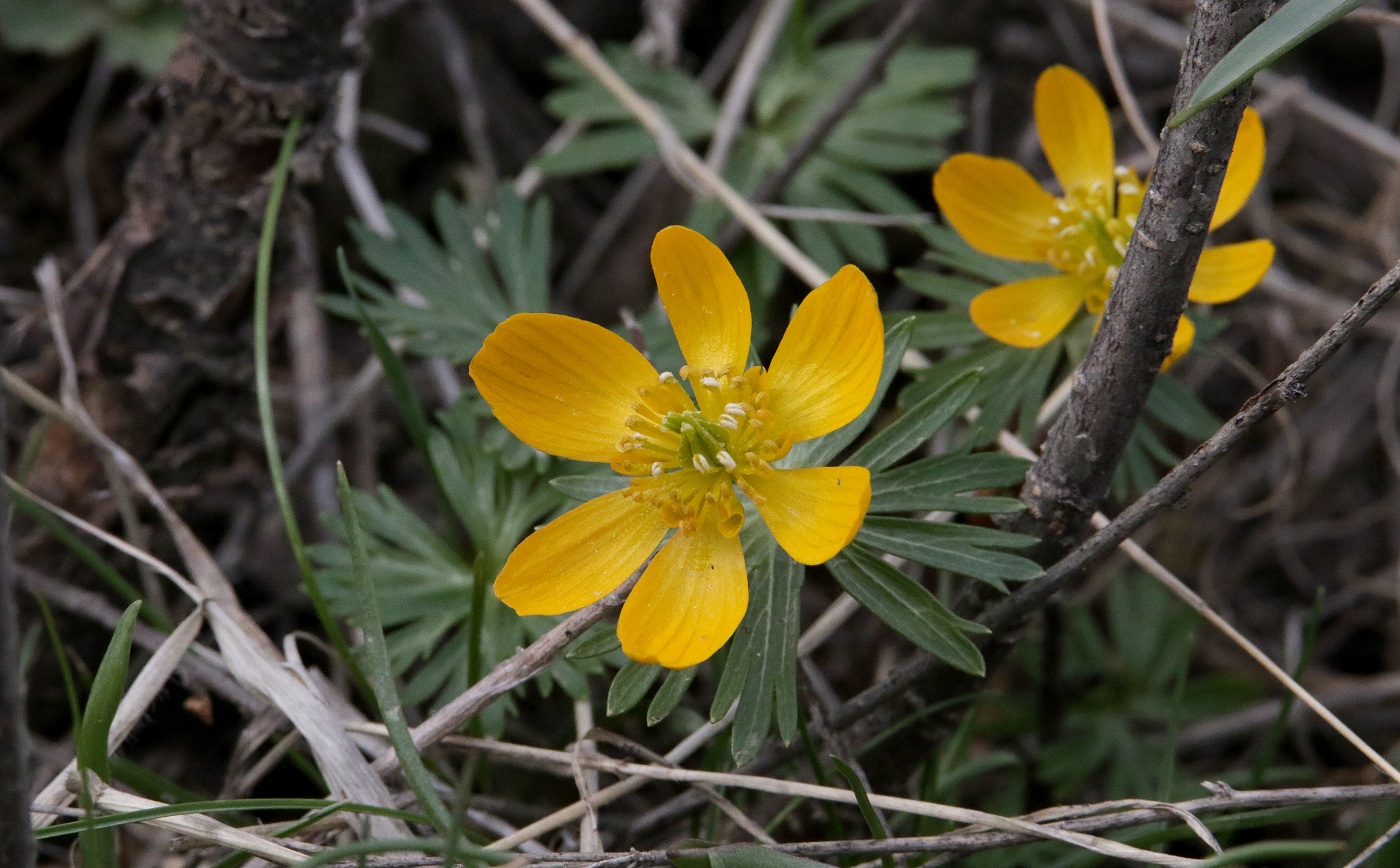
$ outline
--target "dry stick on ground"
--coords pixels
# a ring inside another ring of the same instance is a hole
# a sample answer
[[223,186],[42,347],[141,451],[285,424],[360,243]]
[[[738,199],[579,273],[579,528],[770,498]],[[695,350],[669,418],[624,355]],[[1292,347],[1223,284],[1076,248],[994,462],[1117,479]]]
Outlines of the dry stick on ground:
[[[832,130],[859,102],[868,91],[883,80],[886,67],[917,17],[928,4],[929,0],[905,0],[899,11],[883,30],[870,55],[857,74],[840,92],[828,107],[789,149],[783,165],[763,179],[749,198],[755,204],[763,204],[778,198],[808,159],[816,153]],[[735,220],[722,230],[717,239],[720,246],[727,249],[739,240],[743,229],[741,220]]]
[[[20,639],[17,610],[17,576],[10,562],[9,542],[8,499],[0,487],[0,513],[5,517],[4,528],[0,530],[0,868],[27,868],[34,863],[34,848],[28,822],[29,782],[29,747],[20,662]],[[0,394],[0,431],[4,430],[6,400]],[[0,439],[0,467],[7,465],[4,439]]]
[[[56,266],[51,258],[36,268],[36,279],[43,294],[61,370],[60,393],[64,420],[108,457],[132,485],[158,513],[194,580],[193,585],[164,563],[72,515],[49,505],[50,511],[133,557],[144,560],[173,581],[196,602],[205,604],[208,622],[231,673],[250,689],[268,699],[282,711],[305,738],[334,796],[384,806],[391,805],[391,797],[384,783],[375,775],[309,685],[291,671],[273,643],[242,607],[230,583],[188,524],[176,513],[132,455],[101,430],[84,405],[79,391],[77,366],[69,343],[61,301],[63,294]],[[407,834],[407,825],[396,819],[374,816],[367,820],[375,836],[391,837]]]
[[[611,244],[637,209],[638,205],[654,192],[656,183],[665,177],[660,157],[651,157],[639,164],[629,175],[597,220],[558,281],[556,297],[561,302],[569,302],[590,278],[609,251]],[[702,69],[699,76],[700,85],[708,93],[713,93],[738,56],[756,15],[757,6],[749,6],[731,27]],[[635,52],[639,43],[646,40],[648,32],[644,31],[632,43]]]
[[[592,605],[575,613],[543,635],[533,643],[499,664],[480,680],[412,730],[414,744],[421,749],[434,743],[474,716],[497,698],[534,677],[559,655],[568,644],[619,606],[645,568],[646,563],[616,590]],[[398,754],[389,750],[374,763],[375,770],[383,774],[398,767]]]
[[485,201],[492,201],[499,181],[499,172],[489,138],[487,112],[472,64],[470,40],[458,21],[441,0],[429,0],[423,14],[438,41],[448,76],[458,100],[458,119],[462,137],[471,159],[470,177],[473,197]]
[[[1380,801],[1400,797],[1400,787],[1392,785],[1361,786],[1290,790],[1240,791],[1183,802],[1133,808],[1119,812],[1086,816],[1056,823],[1056,828],[1087,833],[1098,833],[1161,822],[1175,816],[1272,808],[1337,805],[1346,803]],[[934,836],[777,844],[770,849],[800,856],[813,857],[889,855],[915,853],[969,853],[1033,842],[1033,838],[1010,832],[961,830]],[[620,864],[637,867],[668,864],[669,851],[658,850],[604,855]],[[557,854],[549,857],[530,857],[529,862],[536,865],[590,865],[614,864]],[[1112,810],[1124,803],[1107,803],[1103,805],[1073,806],[1076,813]],[[715,856],[736,848],[721,846],[708,851]],[[1018,819],[1035,822],[1042,814],[1031,814]]]
[[1258,394],[1251,398],[1230,420],[1128,508],[1041,575],[987,610],[980,620],[995,631],[1020,621],[1076,574],[1092,566],[1152,518],[1178,503],[1201,475],[1257,425],[1280,408],[1305,396],[1307,380],[1333,355],[1358,332],[1368,319],[1400,289],[1400,262],[1371,287],[1344,316]]
[[[1022,622],[1074,576],[1098,563],[1145,523],[1178,502],[1201,475],[1274,411],[1306,395],[1306,381],[1372,317],[1400,288],[1400,263],[1365,293],[1349,311],[1265,389],[1253,397],[1218,432],[1202,444],[1150,490],[1108,524],[1034,580],[988,608],[978,620],[996,633]],[[901,667],[885,681],[848,700],[834,722],[847,725],[869,713],[921,676],[932,665],[928,657],[921,656]]]
[[[1089,516],[1102,500],[1164,359],[1168,354],[1205,239],[1248,92],[1248,85],[1243,85],[1178,128],[1166,130],[1143,205],[1099,329],[1080,368],[1066,410],[1050,431],[1040,461],[1030,470],[1021,498],[1028,508],[1013,528],[1043,538],[1035,558],[1047,566],[1079,541]],[[1186,105],[1205,73],[1266,15],[1269,0],[1200,0],[1197,8],[1173,103],[1175,111]]]

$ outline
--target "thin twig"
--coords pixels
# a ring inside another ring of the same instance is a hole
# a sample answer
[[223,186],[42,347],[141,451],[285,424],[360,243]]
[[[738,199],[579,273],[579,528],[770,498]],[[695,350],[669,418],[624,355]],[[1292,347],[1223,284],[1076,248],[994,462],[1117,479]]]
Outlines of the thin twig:
[[102,52],[98,52],[91,64],[89,74],[68,132],[63,157],[63,170],[69,193],[69,208],[75,245],[80,258],[84,260],[91,256],[99,241],[99,227],[89,174],[89,147],[98,116],[109,92],[114,71]]
[[[546,0],[515,0],[516,4],[571,56],[602,84],[656,139],[662,157],[677,179],[715,197],[789,268],[810,286],[818,286],[828,278],[827,274],[769,221],[758,212],[748,200],[714,172],[680,138],[674,128],[657,107],[638,93],[610,66],[590,40],[580,32]],[[918,4],[926,0],[910,0]]]
[[[619,606],[640,575],[644,565],[617,589],[599,601],[569,616],[530,645],[499,664],[481,679],[414,728],[412,733],[415,746],[421,749],[431,745],[478,713],[498,697],[538,675],[576,638]],[[382,755],[375,763],[375,768],[382,775],[398,767],[398,755],[391,751]]]
[[[1299,806],[1325,806],[1400,798],[1400,787],[1392,785],[1284,790],[1235,791],[1180,803],[1166,803],[1153,807],[1141,807],[1109,813],[1118,803],[1075,806],[1065,809],[1081,816],[1055,823],[1058,828],[1083,832],[1105,832],[1160,822],[1171,817]],[[1027,843],[1034,840],[1026,836],[1008,832],[959,830],[955,832],[931,836],[777,844],[771,850],[808,857],[864,856],[909,853],[970,853]],[[590,860],[571,854],[554,854],[548,857],[532,857],[528,862],[538,865],[591,865],[620,864],[626,856],[626,865],[639,866],[668,865],[671,851],[659,850],[602,855],[602,859]],[[1038,822],[1043,814],[1032,814],[1019,819]],[[733,851],[733,847],[719,847],[708,851],[714,853]]]
[[1113,87],[1132,130],[1149,154],[1155,157],[1160,144],[1158,137],[1152,133],[1126,75],[1117,48],[1107,7],[1107,0],[1090,0],[1096,36],[1102,57],[1110,77]]
[[724,96],[718,121],[713,132],[709,148],[705,156],[705,162],[715,173],[722,174],[760,74],[769,57],[787,19],[793,0],[765,0]]
[[[832,131],[856,106],[869,90],[883,80],[887,66],[920,13],[926,8],[930,0],[904,0],[898,11],[880,34],[871,53],[855,77],[845,85],[823,112],[793,145],[788,148],[783,165],[762,180],[751,196],[753,203],[766,203],[778,199],[809,158],[815,154]],[[738,222],[731,222],[719,235],[717,241],[721,247],[728,248],[739,240],[741,223],[752,230],[741,217]]]
[[440,0],[428,0],[425,11],[427,22],[438,40],[449,79],[457,96],[459,125],[471,159],[474,198],[491,202],[499,179],[499,173],[488,132],[487,111],[472,65],[470,40],[457,21]]

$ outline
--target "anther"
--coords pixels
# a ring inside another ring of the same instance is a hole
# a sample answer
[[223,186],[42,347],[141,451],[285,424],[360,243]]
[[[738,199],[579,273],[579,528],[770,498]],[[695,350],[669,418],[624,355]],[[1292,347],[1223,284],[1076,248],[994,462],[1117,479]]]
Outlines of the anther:
[[692,463],[696,470],[702,473],[709,473],[713,470],[705,456],[697,453],[692,458]]
[[664,384],[672,382],[676,382],[676,376],[668,371],[660,373],[659,378],[659,383]]
[[743,404],[731,402],[726,404],[724,408],[724,412],[736,418],[742,418],[747,414]]
[[735,471],[737,464],[731,455],[726,450],[721,450],[716,453],[717,460],[723,465],[726,470],[731,472]]
[[709,388],[719,389],[722,386],[721,381],[713,377],[705,377],[700,380],[702,385]]
[[657,461],[652,463],[651,468],[651,475],[654,477],[660,477],[663,473],[664,469],[661,462]]
[[737,431],[739,426],[738,421],[731,415],[726,413],[720,415],[718,419],[718,424],[727,429],[733,431]]

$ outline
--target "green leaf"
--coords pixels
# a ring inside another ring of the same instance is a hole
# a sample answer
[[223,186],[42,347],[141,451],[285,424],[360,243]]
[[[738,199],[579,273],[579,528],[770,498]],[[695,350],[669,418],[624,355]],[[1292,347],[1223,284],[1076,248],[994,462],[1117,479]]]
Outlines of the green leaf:
[[910,409],[900,418],[876,434],[852,455],[846,464],[867,466],[873,474],[889,467],[911,452],[964,411],[970,402],[983,375],[982,370],[975,369],[966,372],[951,380]]
[[736,765],[742,766],[756,757],[770,731],[776,713],[780,736],[788,742],[797,730],[796,665],[796,646],[799,633],[799,597],[804,569],[778,548],[771,558],[754,571],[749,611],[755,612],[753,640],[744,658],[732,654],[728,666],[744,666],[748,670],[736,713],[731,740],[731,751]]
[[[914,324],[909,344],[910,348],[924,351],[957,348],[984,341],[987,337],[970,319],[965,311],[959,310],[941,311],[918,311],[914,313]],[[886,316],[893,317],[894,313]]]
[[670,671],[650,703],[646,715],[647,726],[653,726],[665,719],[678,705],[698,671],[698,667],[690,667],[686,669]]
[[870,403],[857,419],[835,431],[815,439],[796,444],[789,455],[782,463],[782,467],[800,467],[823,466],[828,464],[863,432],[875,415],[899,368],[908,342],[912,321],[908,318],[888,327],[885,336],[885,348],[880,379],[875,394]]
[[[833,755],[830,758],[833,765],[844,778],[855,795],[859,809],[868,826],[872,837],[878,839],[887,839],[889,835],[870,801],[868,793],[855,770],[837,756]],[[884,868],[894,868],[894,858],[888,854],[881,857],[881,862]]]
[[74,50],[103,27],[103,18],[100,6],[85,0],[27,0],[23,2],[0,3],[0,34],[6,44],[19,51],[40,51],[53,55],[66,54]]
[[875,475],[872,479],[871,513],[887,513],[942,510],[953,512],[1009,512],[1023,508],[1016,498],[963,495],[963,492],[1016,485],[1022,482],[1030,465],[1026,460],[998,453],[947,454],[923,459]]
[[108,758],[108,740],[115,713],[126,688],[126,680],[134,625],[142,604],[138,600],[128,606],[119,620],[93,680],[84,712],[77,744],[77,761],[80,768],[94,772],[104,781],[110,781],[111,776]]
[[615,628],[609,623],[602,623],[597,625],[574,642],[566,652],[565,657],[569,659],[580,659],[600,656],[611,653],[620,649],[620,642],[616,635]]
[[964,635],[965,631],[987,633],[985,628],[956,616],[923,586],[858,544],[852,544],[826,564],[844,589],[896,631],[922,649],[960,670],[978,676],[985,675],[985,664],[978,648]]
[[930,567],[944,569],[990,583],[1005,592],[1004,581],[1026,581],[1039,575],[1043,569],[1034,561],[1008,553],[989,549],[1026,546],[1036,542],[1033,537],[1007,533],[993,529],[885,516],[869,516],[856,537],[862,544]]
[[607,698],[606,709],[607,716],[615,716],[629,710],[641,701],[652,684],[664,669],[660,666],[630,660],[618,672],[612,681]]
[[[130,604],[119,620],[94,678],[77,737],[77,765],[81,776],[90,771],[104,782],[111,782],[111,770],[108,753],[110,731],[116,712],[126,688],[126,680],[134,625],[142,604],[138,601]],[[90,830],[80,833],[79,842],[84,865],[99,868],[117,865],[116,840],[111,830]],[[80,803],[90,816],[93,808],[86,777],[81,777]]]
[[540,156],[534,161],[537,168],[546,174],[558,177],[569,177],[627,168],[657,153],[655,139],[644,129],[632,126],[615,126],[582,133],[558,151]]
[[396,689],[376,593],[369,570],[367,549],[355,505],[355,499],[343,466],[337,464],[337,481],[358,601],[357,619],[364,635],[364,660],[375,698],[391,744],[399,760],[401,771],[418,801],[440,833],[451,836],[454,824],[451,814],[443,803],[412,739]]
[[[967,322],[966,309],[974,297],[987,289],[988,285],[983,281],[917,268],[902,268],[895,270],[895,274],[904,285],[928,297],[946,304],[957,309]],[[936,313],[951,313],[951,311],[940,311]]]
[[1162,374],[1157,377],[1149,394],[1147,409],[1148,414],[1174,431],[1192,439],[1203,440],[1214,435],[1222,423],[1193,393],[1171,374]]
[[1202,80],[1186,106],[1169,120],[1169,126],[1177,127],[1318,31],[1364,4],[1365,0],[1290,0],[1246,36],[1219,61]]

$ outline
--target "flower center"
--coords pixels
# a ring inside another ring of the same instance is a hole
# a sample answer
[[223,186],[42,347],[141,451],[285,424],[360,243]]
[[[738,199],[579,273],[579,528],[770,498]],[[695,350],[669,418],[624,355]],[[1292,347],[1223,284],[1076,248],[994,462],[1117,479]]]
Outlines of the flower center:
[[1072,189],[1055,203],[1058,213],[1050,218],[1053,235],[1047,251],[1047,261],[1059,271],[1079,276],[1094,286],[1085,299],[1086,306],[1091,313],[1101,313],[1120,268],[1142,204],[1144,188],[1136,172],[1121,166],[1116,169],[1112,184],[1096,183],[1092,187]]
[[659,506],[667,523],[685,533],[693,533],[711,519],[726,536],[736,535],[743,524],[743,509],[735,493],[736,488],[757,502],[762,500],[748,479],[772,473],[771,463],[786,455],[794,442],[792,436],[777,429],[764,387],[767,372],[758,365],[739,375],[694,370],[684,366],[679,374],[691,384],[694,400],[674,374],[662,373],[657,385],[638,389],[638,399],[625,423],[631,433],[618,443],[618,454],[611,465],[618,472],[632,477],[627,496]]

